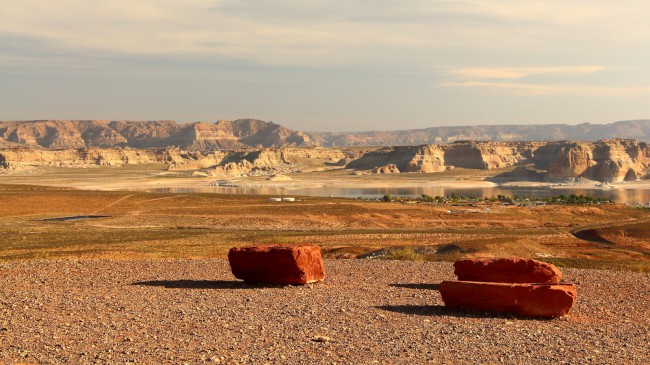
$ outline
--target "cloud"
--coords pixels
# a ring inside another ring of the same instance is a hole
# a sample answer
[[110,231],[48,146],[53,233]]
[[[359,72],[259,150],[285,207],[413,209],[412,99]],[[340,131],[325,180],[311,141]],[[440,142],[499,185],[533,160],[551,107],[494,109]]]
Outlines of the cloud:
[[[515,57],[528,64],[537,59],[542,66],[559,58],[597,58],[608,45],[619,47],[626,43],[640,45],[650,37],[650,28],[645,25],[650,13],[648,7],[632,6],[632,0],[615,4],[601,0],[586,3],[578,0],[551,0],[543,2],[528,0],[445,1],[415,0],[394,1],[384,0],[350,2],[341,0],[319,1],[278,0],[273,2],[258,0],[99,0],[95,1],[71,0],[46,1],[34,0],[0,2],[0,38],[8,36],[37,40],[69,53],[90,52],[162,56],[193,55],[200,57],[219,57],[275,65],[318,67],[325,66],[372,65],[426,68],[429,63],[445,67],[453,63],[461,66],[476,58],[492,64]],[[599,37],[599,46],[584,43],[585,37]],[[580,48],[582,53],[577,55],[572,51]],[[567,50],[569,54],[560,54],[557,50]]]
[[606,70],[608,68],[604,66],[548,66],[546,67],[506,67],[484,68],[467,68],[452,70],[450,72],[451,74],[462,78],[489,79],[520,79],[535,75],[544,75],[548,74],[561,75],[573,75],[588,74]]
[[436,86],[453,88],[474,89],[486,92],[495,92],[513,95],[523,95],[544,96],[555,95],[578,96],[613,97],[617,97],[636,96],[650,94],[650,87],[640,86],[624,86],[620,87],[612,86],[590,85],[564,84],[535,84],[504,82],[491,82],[467,81],[465,82],[449,82],[437,84]]

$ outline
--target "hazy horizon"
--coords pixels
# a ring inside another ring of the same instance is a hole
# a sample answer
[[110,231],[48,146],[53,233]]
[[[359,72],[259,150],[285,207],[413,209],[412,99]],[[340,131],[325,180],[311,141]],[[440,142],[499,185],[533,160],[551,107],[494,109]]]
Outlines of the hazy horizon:
[[578,126],[582,124],[599,125],[608,125],[621,122],[632,122],[641,121],[650,123],[650,119],[619,120],[610,122],[598,123],[585,122],[579,123],[531,123],[527,124],[505,123],[483,124],[460,124],[456,125],[446,124],[436,125],[427,127],[411,128],[401,128],[397,127],[392,129],[388,128],[380,129],[350,130],[312,130],[292,128],[279,121],[264,120],[259,118],[246,117],[248,118],[237,118],[228,120],[222,119],[210,120],[180,121],[167,118],[159,119],[144,119],[140,120],[120,119],[106,119],[108,118],[92,119],[85,118],[79,119],[63,119],[53,118],[22,120],[0,120],[0,122],[28,122],[51,121],[112,121],[135,122],[144,122],[167,121],[175,122],[179,124],[206,123],[215,123],[219,121],[254,120],[259,120],[274,123],[290,129],[303,132],[326,133],[356,133],[375,132],[424,129],[435,128],[475,127],[505,126],[544,125]]
[[274,122],[295,130],[336,132],[417,129],[441,126],[537,124],[600,124],[650,118],[650,69],[647,64],[650,4],[636,0],[610,2],[506,0],[466,1],[361,1],[352,3],[335,0],[325,2],[277,1],[191,0],[96,1],[92,3],[76,0],[49,2],[28,0],[0,5],[0,120],[73,119],[212,121],[251,117]]

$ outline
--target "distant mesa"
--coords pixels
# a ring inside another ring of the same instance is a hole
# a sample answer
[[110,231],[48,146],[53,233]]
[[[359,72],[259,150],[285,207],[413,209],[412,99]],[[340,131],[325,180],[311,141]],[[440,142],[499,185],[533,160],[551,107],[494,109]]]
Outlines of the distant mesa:
[[241,119],[232,121],[202,122],[181,124],[171,121],[127,121],[79,120],[0,121],[0,147],[5,148],[21,145],[26,146],[63,149],[93,147],[167,148],[172,146],[189,151],[205,151],[224,149],[301,146],[346,147],[369,146],[410,146],[449,143],[460,141],[553,141],[568,140],[593,141],[615,137],[622,138],[634,138],[641,141],[650,141],[650,120],[623,121],[607,124],[591,124],[587,123],[576,125],[559,124],[539,125],[500,125],[435,127],[423,129],[357,132],[307,132],[291,130],[275,123],[252,119]]
[[[456,168],[500,171],[487,179],[496,182],[523,181],[540,181],[559,182],[582,179],[609,183],[640,180],[650,177],[650,146],[636,139],[612,138],[593,141],[585,140],[601,134],[628,136],[634,132],[638,138],[647,139],[650,134],[650,120],[619,122],[606,125],[583,124],[576,126],[561,125],[445,127],[408,131],[347,133],[347,147],[332,147],[340,144],[341,133],[312,133],[293,131],[274,123],[250,119],[209,123],[178,124],[172,121],[132,122],[118,121],[54,121],[0,122],[0,169],[20,169],[38,166],[70,167],[111,166],[154,163],[167,164],[169,172],[190,171],[193,176],[235,178],[239,177],[284,175],[299,172],[350,169],[355,174],[437,173]],[[509,138],[516,135],[522,141],[498,141],[506,136],[493,131],[507,131]],[[567,136],[579,136],[580,141],[552,140]],[[386,147],[369,146],[378,144],[391,145]],[[465,139],[449,143],[442,143],[461,138]],[[527,141],[545,138],[549,141]],[[426,144],[410,145],[424,140]]]

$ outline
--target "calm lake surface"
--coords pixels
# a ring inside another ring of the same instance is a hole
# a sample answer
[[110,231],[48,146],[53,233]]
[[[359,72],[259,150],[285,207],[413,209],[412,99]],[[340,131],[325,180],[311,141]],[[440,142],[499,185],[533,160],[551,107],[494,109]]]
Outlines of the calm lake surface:
[[418,197],[424,194],[432,196],[446,196],[454,193],[460,196],[495,197],[499,195],[512,196],[516,195],[530,197],[551,197],[563,194],[567,195],[571,194],[597,196],[621,203],[636,205],[650,203],[650,189],[611,189],[607,190],[593,189],[552,189],[544,187],[500,187],[478,188],[459,188],[415,187],[393,188],[386,187],[360,188],[323,187],[315,188],[269,187],[242,187],[203,186],[187,188],[170,188],[148,189],[148,191],[166,193],[210,193],[291,196],[345,197],[350,198],[362,197],[367,198],[379,198],[386,194],[394,196]]

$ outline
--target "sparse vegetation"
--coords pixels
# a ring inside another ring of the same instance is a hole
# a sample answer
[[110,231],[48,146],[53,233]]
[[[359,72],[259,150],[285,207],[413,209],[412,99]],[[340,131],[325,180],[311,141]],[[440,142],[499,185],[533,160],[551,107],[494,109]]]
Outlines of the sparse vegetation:
[[[176,258],[224,257],[232,246],[277,243],[287,244],[310,243],[320,245],[327,258],[353,258],[386,248],[384,258],[405,260],[450,261],[463,256],[477,254],[512,255],[563,260],[562,264],[581,267],[626,268],[633,270],[649,270],[644,232],[636,226],[624,227],[624,234],[617,233],[616,227],[624,221],[642,226],[650,218],[649,211],[615,204],[588,205],[558,204],[536,207],[525,205],[502,206],[498,196],[487,214],[468,214],[488,211],[474,208],[486,199],[456,196],[457,202],[442,203],[447,197],[422,197],[421,201],[434,200],[427,204],[379,204],[375,202],[334,198],[307,198],[291,204],[269,204],[265,196],[205,194],[157,194],[142,192],[107,192],[20,185],[0,185],[0,260],[36,259],[89,258],[159,259]],[[574,238],[570,233],[583,227],[611,227],[601,232],[612,245]],[[89,214],[111,216],[106,218],[69,221],[46,221],[42,219]],[[399,198],[390,195],[391,200],[398,202]]]
[[413,247],[399,247],[401,248],[391,249],[389,252],[388,259],[400,260],[417,261],[425,261],[426,257],[423,254],[417,253]]
[[[475,195],[463,196],[452,192],[447,196],[443,197],[439,196],[434,197],[424,194],[417,198],[393,196],[386,194],[380,200],[384,202],[419,202],[445,204],[454,203],[479,203],[484,204],[495,203],[525,205],[536,205],[541,203],[548,204],[560,204],[579,205],[592,204],[615,203],[609,199],[587,195],[578,195],[574,194],[566,195],[562,194],[557,196],[548,197],[522,196],[516,194],[512,196],[500,195],[489,197],[480,198]],[[358,197],[357,200],[373,200],[369,198]]]

